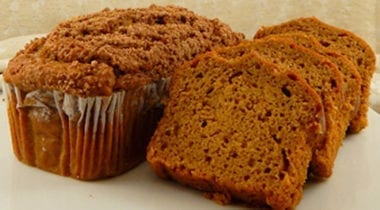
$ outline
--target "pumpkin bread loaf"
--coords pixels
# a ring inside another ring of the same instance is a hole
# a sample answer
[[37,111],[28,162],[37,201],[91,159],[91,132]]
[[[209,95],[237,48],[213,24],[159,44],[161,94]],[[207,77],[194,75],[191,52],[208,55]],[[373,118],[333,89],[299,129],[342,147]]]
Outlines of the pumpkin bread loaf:
[[255,206],[269,206],[275,209],[291,209],[300,201],[314,145],[320,144],[315,137],[322,133],[323,106],[318,95],[299,74],[291,70],[280,70],[278,66],[266,61],[253,52],[231,58],[224,58],[212,52],[199,56],[177,69],[172,77],[169,93],[169,99],[163,115],[148,147],[147,160],[158,176],[176,180],[181,183],[206,192],[207,197],[226,203],[233,201],[243,201]]
[[299,45],[287,38],[272,37],[264,40],[256,40],[253,42],[245,42],[235,47],[230,47],[234,50],[217,50],[219,54],[224,57],[233,57],[240,54],[248,53],[254,51],[267,60],[278,65],[280,69],[293,69],[299,73],[320,96],[324,105],[326,129],[325,135],[320,138],[324,138],[322,145],[316,145],[314,152],[310,170],[314,176],[322,178],[329,177],[332,173],[335,158],[342,141],[345,135],[345,128],[339,125],[345,120],[342,125],[348,125],[348,120],[341,114],[339,109],[344,103],[342,96],[342,76],[335,64],[331,63],[326,57],[322,56],[315,52]]
[[361,93],[360,104],[355,118],[350,122],[349,133],[356,133],[365,128],[368,122],[367,121],[368,103],[370,91],[370,84],[372,76],[375,70],[375,64],[376,58],[374,52],[366,42],[351,32],[346,30],[329,25],[321,21],[314,17],[310,17],[308,18],[301,18],[288,21],[274,26],[262,27],[254,36],[255,39],[264,37],[273,34],[292,32],[304,32],[313,35],[320,43],[322,45],[330,50],[339,52],[341,54],[346,56],[357,68],[360,74],[362,80],[361,87]]
[[62,22],[45,37],[32,41],[11,60],[4,74],[6,98],[8,102],[8,112],[14,152],[18,159],[25,163],[51,172],[84,180],[97,179],[121,174],[144,160],[147,144],[162,113],[162,100],[167,94],[167,83],[174,69],[185,61],[192,59],[196,54],[208,51],[216,46],[224,46],[235,45],[244,38],[242,34],[231,31],[230,27],[216,19],[208,19],[183,8],[174,6],[157,6],[153,5],[147,8],[127,9],[106,9],[102,11],[78,17]]

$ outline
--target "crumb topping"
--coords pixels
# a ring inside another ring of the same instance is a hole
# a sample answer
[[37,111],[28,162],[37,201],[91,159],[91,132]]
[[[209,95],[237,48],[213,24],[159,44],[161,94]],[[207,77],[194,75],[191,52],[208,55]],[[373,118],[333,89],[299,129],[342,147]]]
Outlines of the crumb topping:
[[217,46],[225,46],[234,45],[244,39],[243,34],[233,32],[228,26],[217,19],[208,19],[183,8],[175,6],[159,6],[153,5],[147,8],[129,9],[105,9],[99,12],[73,18],[61,23],[49,34],[45,38],[36,39],[30,43],[12,59],[4,75],[5,81],[27,91],[38,89],[54,89],[81,96],[110,95],[114,91],[131,88],[169,77],[175,68],[196,55]]

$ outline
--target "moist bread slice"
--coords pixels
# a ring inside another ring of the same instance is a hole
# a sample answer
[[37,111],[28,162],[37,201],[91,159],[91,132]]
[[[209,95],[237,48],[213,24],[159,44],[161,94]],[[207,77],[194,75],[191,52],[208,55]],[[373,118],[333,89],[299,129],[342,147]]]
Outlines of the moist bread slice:
[[[322,99],[326,116],[326,131],[323,137],[323,143],[314,147],[315,148],[311,165],[310,171],[314,176],[322,178],[329,177],[332,173],[335,158],[344,136],[345,132],[340,124],[344,119],[340,113],[339,109],[344,103],[342,96],[342,76],[335,64],[331,63],[330,60],[309,49],[298,45],[294,42],[286,38],[273,37],[262,40],[256,40],[253,42],[245,42],[235,47],[231,47],[235,50],[218,50],[219,55],[227,58],[253,51],[256,51],[261,56],[269,62],[275,63],[281,69],[293,69],[302,76],[315,91],[319,94]],[[342,123],[347,125],[347,122]]]
[[198,57],[175,71],[170,86],[170,98],[157,128],[148,147],[147,159],[155,173],[160,177],[173,179],[185,185],[208,192],[208,197],[215,199],[219,202],[226,203],[237,200],[246,202],[253,205],[268,205],[275,209],[284,209],[293,208],[300,200],[307,173],[307,169],[312,156],[312,145],[317,144],[315,136],[322,132],[321,120],[323,113],[321,99],[313,89],[294,71],[278,69],[275,65],[265,61],[253,52],[234,58],[222,58],[213,52]]
[[355,66],[346,56],[342,55],[337,51],[333,51],[328,49],[324,47],[316,40],[314,36],[301,32],[291,32],[279,34],[271,35],[264,38],[277,37],[288,38],[295,42],[299,45],[306,47],[326,57],[337,66],[343,77],[343,98],[344,104],[339,108],[341,111],[340,113],[345,120],[337,124],[342,127],[340,130],[345,132],[348,126],[346,123],[350,121],[353,125],[355,123],[353,119],[356,115],[360,104],[360,96],[361,92],[360,88],[361,84],[361,77],[358,71]]
[[277,25],[266,27],[262,27],[254,36],[254,38],[261,38],[271,34],[275,34],[298,31],[304,32],[313,35],[322,45],[330,50],[337,51],[346,56],[353,63],[354,63],[362,78],[360,104],[356,115],[353,121],[351,121],[349,132],[352,133],[357,133],[367,126],[367,117],[371,78],[375,70],[375,63],[376,59],[374,51],[371,48],[365,41],[351,32],[343,29],[332,26],[321,21],[314,17],[310,17],[306,18],[301,18],[288,21]]

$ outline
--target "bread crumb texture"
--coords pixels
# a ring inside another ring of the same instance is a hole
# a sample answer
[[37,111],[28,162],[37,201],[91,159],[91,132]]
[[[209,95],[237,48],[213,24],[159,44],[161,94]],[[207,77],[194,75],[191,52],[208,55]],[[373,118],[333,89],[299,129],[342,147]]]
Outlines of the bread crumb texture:
[[[326,116],[325,120],[326,124],[326,131],[321,145],[316,145],[313,156],[311,171],[315,175],[319,177],[329,177],[332,173],[335,157],[343,139],[348,125],[349,119],[341,114],[346,112],[341,110],[345,100],[342,95],[343,78],[336,65],[325,57],[307,48],[298,45],[290,39],[279,37],[271,37],[271,38],[255,40],[254,42],[250,42],[238,46],[236,52],[249,51],[255,50],[265,59],[279,66],[280,71],[293,69],[304,78],[307,82],[318,94],[321,98]],[[235,50],[225,50],[220,52],[222,56],[233,56]]]
[[43,38],[33,40],[11,60],[8,67],[4,73],[4,80],[25,91],[30,91],[39,89],[50,90],[58,90],[71,94],[85,96],[111,95],[114,91],[123,90],[147,84],[170,76],[174,69],[185,61],[191,59],[197,54],[207,51],[216,46],[226,46],[236,44],[244,38],[243,34],[232,32],[229,26],[216,19],[209,19],[195,14],[187,9],[175,6],[159,6],[153,5],[147,8],[123,9],[108,9],[92,14],[76,17],[61,23],[49,34]]
[[281,71],[274,65],[253,52],[231,58],[223,58],[214,51],[199,57],[183,66],[181,70],[175,71],[170,88],[170,99],[148,148],[147,158],[155,172],[162,177],[172,178],[186,185],[205,191],[205,196],[224,204],[233,201],[242,201],[254,205],[268,205],[275,209],[284,209],[294,207],[302,196],[302,188],[307,175],[307,169],[312,156],[312,151],[316,140],[312,137],[321,133],[322,103],[318,95],[299,74],[293,71]]

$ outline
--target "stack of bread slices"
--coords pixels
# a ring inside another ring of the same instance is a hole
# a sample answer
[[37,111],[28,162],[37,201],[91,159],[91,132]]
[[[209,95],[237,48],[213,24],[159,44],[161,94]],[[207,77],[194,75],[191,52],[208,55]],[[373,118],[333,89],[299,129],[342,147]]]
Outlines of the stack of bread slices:
[[242,202],[255,206],[269,206],[274,209],[292,209],[298,204],[302,196],[302,189],[308,177],[327,178],[332,175],[334,162],[341,144],[347,133],[356,133],[366,127],[370,81],[375,68],[375,55],[367,43],[352,33],[329,25],[313,17],[296,19],[274,26],[261,28],[251,41],[245,41],[236,46],[220,48],[199,56],[176,70],[170,84],[169,99],[162,118],[148,147],[147,159],[153,169],[159,176],[173,179],[181,183],[206,192],[206,196],[221,203]]

